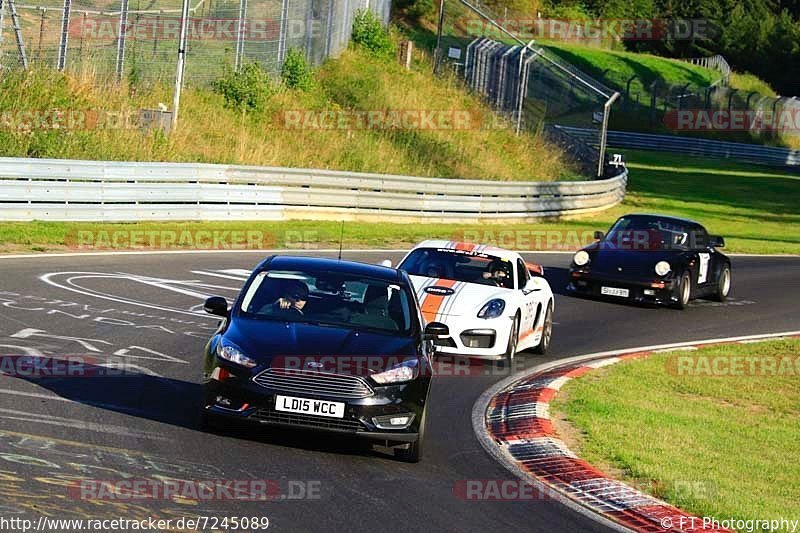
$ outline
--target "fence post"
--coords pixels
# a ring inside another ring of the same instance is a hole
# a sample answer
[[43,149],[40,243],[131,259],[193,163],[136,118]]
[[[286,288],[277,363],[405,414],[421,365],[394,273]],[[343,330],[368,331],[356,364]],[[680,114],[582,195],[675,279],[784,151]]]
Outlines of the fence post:
[[630,88],[631,84],[634,79],[638,78],[638,74],[635,74],[629,78],[626,82],[625,97],[625,104],[626,109],[630,108]]
[[652,129],[655,123],[656,105],[656,93],[657,81],[654,81],[650,86],[651,97],[649,118],[650,120],[650,128]]
[[325,52],[324,56],[327,57],[330,55],[332,32],[333,24],[333,20],[334,0],[329,0],[328,5],[328,14],[326,22],[326,37]]
[[237,29],[237,37],[235,53],[235,61],[234,63],[235,69],[237,72],[240,68],[243,56],[245,26],[246,22],[247,0],[240,0],[239,13]]
[[[18,15],[15,7],[14,0],[7,0],[12,22],[12,26],[14,31],[20,60],[25,70],[29,69],[29,63],[25,47]],[[4,2],[0,0],[0,8]]]
[[605,153],[607,138],[607,130],[611,105],[615,102],[620,95],[620,92],[616,92],[605,102],[604,108],[599,151],[597,178],[602,178],[604,171]]
[[515,131],[517,136],[519,136],[521,131],[521,123],[523,103],[523,64],[525,53],[527,47],[522,47],[519,56],[517,97],[516,108],[516,126]]
[[441,53],[441,44],[444,20],[444,16],[445,0],[440,0],[439,9],[439,13],[437,29],[437,33],[436,44],[434,52],[433,65],[433,70],[434,74],[438,74],[438,70]]
[[279,66],[282,65],[286,54],[287,35],[288,19],[288,0],[282,0],[281,4],[278,49],[278,60]]
[[177,126],[181,92],[183,83],[184,68],[186,51],[186,39],[189,11],[189,0],[182,0],[182,8],[180,32],[178,51],[178,57],[176,71],[176,78],[173,99],[172,124],[172,131],[175,131]]
[[728,111],[729,115],[732,107],[732,100],[736,92],[738,92],[738,89],[731,89],[728,98],[727,113]]
[[303,33],[304,39],[305,55],[309,62],[313,62],[313,35],[310,29],[312,26],[314,18],[314,11],[313,6],[314,0],[309,0],[306,8],[304,35]]
[[3,43],[3,34],[4,12],[4,0],[0,0],[0,58],[3,54],[2,49]]
[[71,9],[71,0],[64,0],[64,5],[62,19],[62,28],[59,46],[59,54],[57,67],[59,71],[63,71],[65,69],[68,44],[68,38]]
[[44,34],[45,33],[46,17],[47,8],[41,8],[41,16],[40,25],[39,38],[36,56],[36,60],[39,61],[41,60],[43,40]]
[[122,0],[119,25],[119,33],[117,45],[116,70],[116,77],[118,83],[121,80],[124,68],[125,48],[127,28],[128,6],[129,0]]

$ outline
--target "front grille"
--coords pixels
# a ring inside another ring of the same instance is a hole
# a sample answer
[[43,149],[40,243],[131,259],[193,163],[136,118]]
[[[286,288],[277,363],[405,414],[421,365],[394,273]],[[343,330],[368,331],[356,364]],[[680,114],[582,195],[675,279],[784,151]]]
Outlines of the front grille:
[[282,412],[263,408],[255,411],[249,418],[255,421],[267,423],[288,425],[319,429],[324,429],[351,432],[355,432],[362,428],[361,422],[354,420],[340,419],[308,415]]
[[313,371],[272,368],[263,371],[254,378],[254,382],[261,386],[272,390],[297,394],[310,394],[335,398],[354,399],[363,398],[373,395],[373,390],[365,379],[355,376],[344,375]]

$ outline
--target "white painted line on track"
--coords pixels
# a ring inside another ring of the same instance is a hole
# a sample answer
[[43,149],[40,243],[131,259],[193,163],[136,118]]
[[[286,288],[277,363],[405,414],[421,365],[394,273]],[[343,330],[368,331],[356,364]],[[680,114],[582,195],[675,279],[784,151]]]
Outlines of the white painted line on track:
[[69,427],[84,430],[143,438],[165,441],[169,441],[169,439],[160,435],[132,430],[126,427],[113,425],[92,423],[79,420],[56,416],[38,414],[27,411],[22,411],[0,408],[0,419],[14,420],[28,422],[32,422],[63,427]]

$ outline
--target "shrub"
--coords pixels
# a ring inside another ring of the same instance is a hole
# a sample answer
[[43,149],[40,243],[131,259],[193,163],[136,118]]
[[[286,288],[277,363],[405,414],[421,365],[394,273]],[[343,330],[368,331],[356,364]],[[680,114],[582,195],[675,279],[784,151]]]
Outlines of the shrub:
[[356,13],[353,25],[352,40],[355,44],[369,50],[374,56],[389,56],[393,54],[394,50],[394,46],[386,29],[385,29],[375,13],[368,9],[361,9]]
[[275,93],[275,87],[268,73],[257,63],[244,64],[237,72],[228,65],[222,77],[213,82],[213,90],[224,97],[226,106],[241,111],[259,111],[263,110],[265,103]]
[[297,89],[305,91],[312,89],[314,85],[313,71],[304,54],[298,50],[293,48],[288,51],[281,70],[281,77],[285,85],[291,89]]

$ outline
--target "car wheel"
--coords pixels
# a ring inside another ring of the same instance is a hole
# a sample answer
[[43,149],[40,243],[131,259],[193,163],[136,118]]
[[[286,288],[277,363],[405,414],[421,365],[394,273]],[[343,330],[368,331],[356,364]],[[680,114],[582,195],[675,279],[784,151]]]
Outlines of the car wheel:
[[682,274],[678,288],[677,301],[674,305],[675,308],[680,309],[685,309],[689,302],[691,295],[691,280],[690,273],[687,271]]
[[511,367],[515,359],[516,355],[519,337],[519,329],[520,321],[519,316],[515,317],[509,337],[507,347],[504,358],[501,362],[501,366],[507,367]]
[[409,448],[398,448],[394,450],[394,457],[402,461],[412,463],[416,463],[421,460],[426,426],[426,418],[427,406],[423,411],[419,429],[418,439],[407,447]]
[[731,283],[731,272],[730,267],[725,265],[720,273],[716,290],[712,297],[716,301],[722,302],[726,300],[730,291]]
[[535,347],[533,351],[538,354],[545,354],[548,350],[550,345],[552,334],[553,317],[552,316],[552,302],[548,304],[544,320],[541,339],[539,344]]

